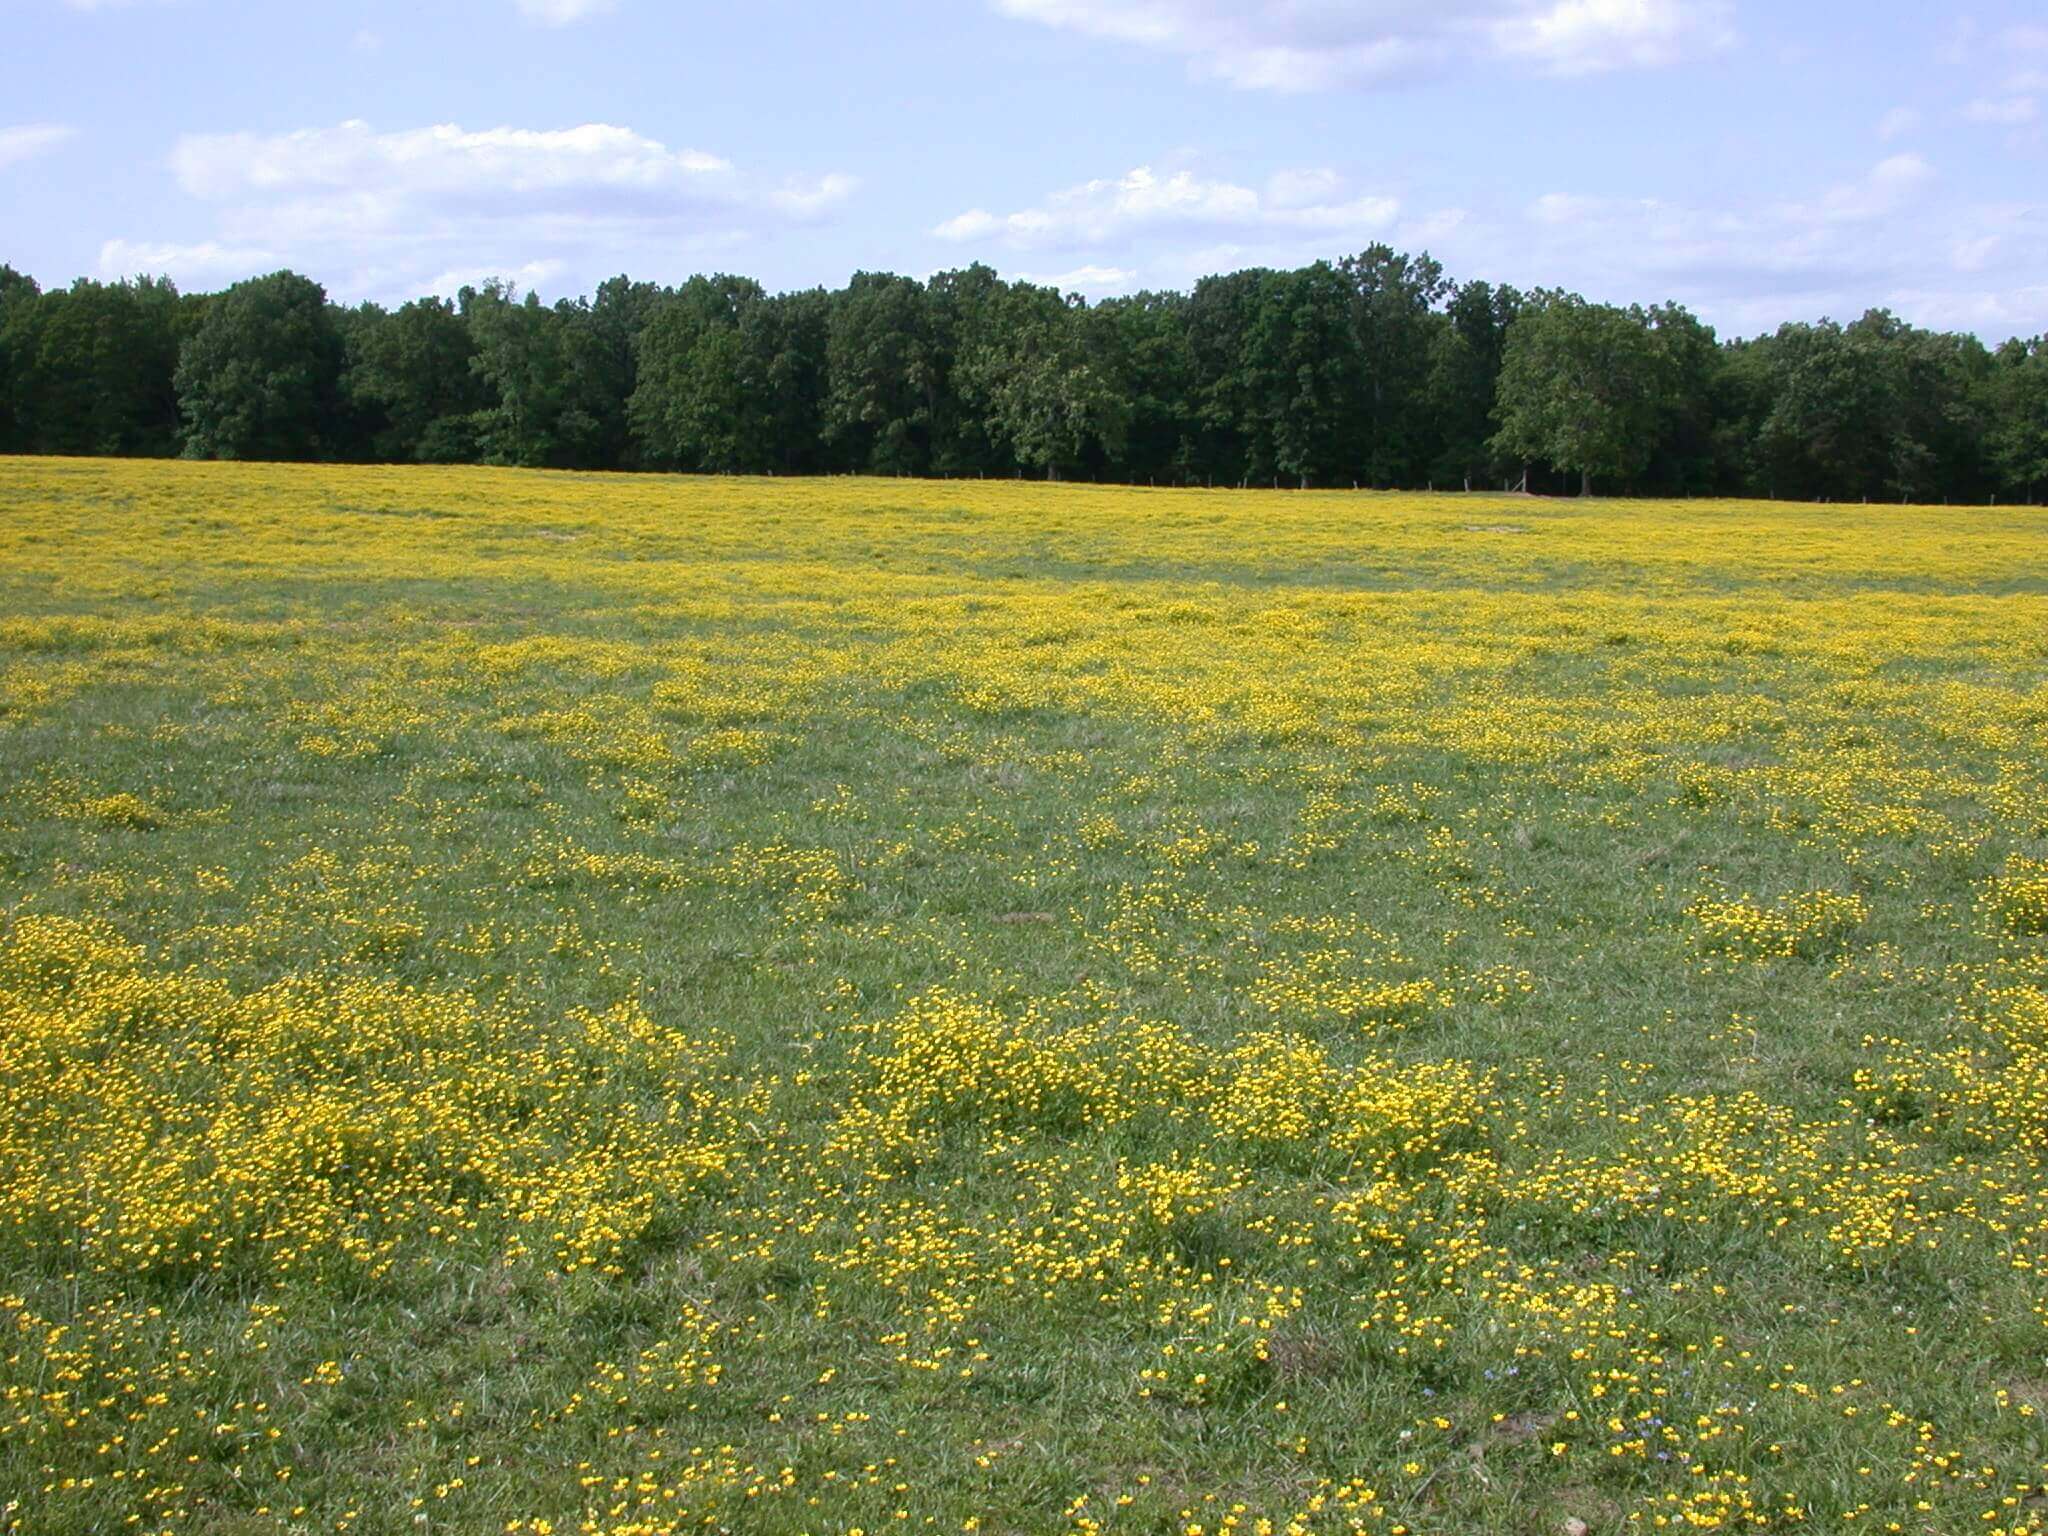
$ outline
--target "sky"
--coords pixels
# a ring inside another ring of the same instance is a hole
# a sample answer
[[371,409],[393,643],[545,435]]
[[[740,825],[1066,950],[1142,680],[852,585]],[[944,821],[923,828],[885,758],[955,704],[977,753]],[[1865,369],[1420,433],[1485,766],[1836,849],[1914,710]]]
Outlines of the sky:
[[552,300],[619,273],[671,283],[703,270],[747,273],[774,289],[841,284],[856,269],[926,274],[976,262],[1091,296],[1189,285],[1207,273],[1337,258],[1377,242],[1436,255],[1452,277],[1571,289],[1603,302],[1682,302],[1730,337],[1883,305],[1916,323],[1999,338],[2048,332],[2048,10],[2037,0],[1987,0],[1960,8],[1903,0],[767,0],[362,0],[310,5],[244,0],[0,0],[9,60],[0,104],[0,258],[47,284],[152,273],[201,290],[288,265],[321,281],[337,300],[392,302],[501,275]]

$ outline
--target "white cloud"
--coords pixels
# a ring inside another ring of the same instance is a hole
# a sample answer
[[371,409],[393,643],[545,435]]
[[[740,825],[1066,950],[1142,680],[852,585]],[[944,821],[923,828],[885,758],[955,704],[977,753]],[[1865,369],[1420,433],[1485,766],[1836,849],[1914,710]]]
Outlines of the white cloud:
[[1423,250],[1435,248],[1454,237],[1469,217],[1468,211],[1460,208],[1447,208],[1434,211],[1401,224],[1396,232],[1395,243],[1409,250]]
[[186,135],[173,149],[170,163],[183,189],[201,198],[222,199],[245,193],[364,191],[390,196],[448,196],[476,190],[491,195],[601,190],[687,194],[716,186],[733,175],[730,162],[697,150],[674,150],[623,127],[595,123],[562,130],[531,130],[506,127],[474,132],[449,124],[382,134],[357,119],[337,127],[275,134]]
[[237,247],[210,241],[192,243],[132,241],[116,239],[103,243],[98,261],[101,275],[109,279],[142,275],[167,275],[187,284],[232,281],[274,269],[280,264],[275,252],[259,247]]
[[1994,342],[2010,336],[2040,334],[2048,324],[2048,284],[2035,283],[1999,289],[1945,289],[1900,288],[1887,295],[1888,305],[1918,324],[1934,328],[1973,331]]
[[1130,292],[1140,274],[1133,268],[1086,264],[1068,271],[1057,273],[1020,272],[1013,275],[1019,280],[1045,287],[1055,288],[1064,293],[1077,291],[1089,295],[1110,295]]
[[945,221],[931,232],[954,242],[999,240],[1014,248],[1090,245],[1144,231],[1240,230],[1257,233],[1310,232],[1335,236],[1386,231],[1400,212],[1397,199],[1374,195],[1344,196],[1340,180],[1328,171],[1283,172],[1270,179],[1264,192],[1223,180],[1206,178],[1185,169],[1162,175],[1143,165],[1119,177],[1092,180],[1051,194],[1042,203],[1000,216],[977,207]]
[[614,0],[516,0],[518,10],[529,19],[545,26],[564,26],[614,10]]
[[1889,143],[1914,131],[1920,125],[1921,115],[1917,109],[1902,106],[1889,111],[1879,121],[1876,132],[1880,141]]
[[1865,222],[1896,210],[1933,180],[1935,172],[1926,160],[1916,153],[1902,153],[1882,160],[1863,176],[1827,189],[1815,203],[1792,205],[1786,212],[1796,222],[1852,223]]
[[1501,18],[1491,29],[1495,45],[1503,54],[1532,59],[1561,74],[1580,74],[1614,69],[1662,67],[1732,43],[1722,8],[1677,0],[1563,0],[1526,14]]
[[859,188],[858,178],[842,173],[830,173],[810,180],[788,180],[768,189],[765,195],[770,205],[789,215],[805,218],[821,215],[850,199]]
[[102,263],[153,251],[177,252],[184,269],[207,268],[224,252],[253,253],[306,270],[348,296],[405,297],[451,273],[536,271],[588,281],[626,267],[652,276],[675,275],[679,258],[827,216],[853,196],[855,181],[839,173],[777,181],[748,174],[717,154],[667,145],[625,127],[596,123],[556,130],[504,127],[475,131],[448,124],[385,133],[353,120],[333,127],[285,133],[191,135],[177,142],[168,162],[181,189],[216,209],[211,235],[189,246],[132,240],[112,242]]
[[64,125],[42,123],[0,128],[0,169],[31,160],[55,149],[75,136],[75,129]]
[[1733,43],[1725,0],[1461,0],[1304,3],[1300,0],[995,0],[997,9],[1018,19],[1185,56],[1194,72],[1241,88],[1301,91],[1368,85],[1477,58],[1529,63],[1560,75],[1667,65],[1714,52]]
[[1952,264],[1958,272],[1975,272],[1984,270],[1991,262],[2001,243],[2000,237],[1994,233],[1954,242],[1952,249]]
[[1743,252],[1747,264],[1791,270],[1806,266],[1822,247],[1846,250],[1869,245],[1869,238],[1856,227],[1910,212],[1935,181],[1935,170],[1917,153],[1885,158],[1861,176],[1825,189],[1811,201],[1786,203],[1747,211],[1709,210],[1657,198],[1625,199],[1550,193],[1536,199],[1526,211],[1529,225],[1556,229],[1575,242],[1596,239],[1614,241],[1617,256],[1641,259],[1653,270],[1660,266],[1682,266],[1707,245]]
[[1963,114],[1972,122],[1991,125],[2020,126],[2034,121],[2038,115],[2038,102],[2032,95],[2018,95],[1996,98],[1980,98],[1967,103]]
[[933,233],[944,239],[958,241],[982,238],[999,230],[1003,222],[985,210],[976,208],[944,221],[933,229]]
[[1530,217],[1545,225],[1562,226],[1572,224],[1608,206],[1606,200],[1589,196],[1558,193],[1548,193],[1538,197],[1530,206]]
[[1429,250],[1455,279],[1564,286],[1605,302],[1684,302],[1729,335],[1755,334],[1789,319],[1854,318],[1871,306],[1889,305],[1916,323],[1977,327],[1993,338],[2048,329],[2048,291],[2041,284],[2037,252],[2048,247],[2048,206],[2017,200],[2001,207],[1968,202],[1966,179],[1951,181],[1918,152],[1876,154],[1861,170],[1787,198],[1588,195],[1564,185],[1513,203],[1405,210],[1395,192],[1365,197],[1337,169],[1296,167],[1240,182],[1189,170],[1146,170],[1081,183],[1013,211],[972,208],[933,231],[1038,281],[1094,294],[1188,285],[1207,274],[1337,257],[1380,238],[1407,252]]
[[2048,327],[2048,293],[2033,255],[2048,242],[2048,210],[2026,203],[1990,207],[1961,201],[1924,158],[1902,153],[1805,199],[1752,204],[1548,193],[1507,216],[1473,214],[1431,246],[1456,277],[1563,286],[1611,303],[1680,300],[1730,335],[1755,334],[1789,319],[1854,318],[1872,306],[1889,306],[1915,323],[1978,329],[1995,339]]
[[1265,187],[1265,200],[1269,206],[1280,209],[1294,209],[1326,204],[1339,190],[1341,179],[1336,172],[1327,168],[1281,170],[1269,177]]

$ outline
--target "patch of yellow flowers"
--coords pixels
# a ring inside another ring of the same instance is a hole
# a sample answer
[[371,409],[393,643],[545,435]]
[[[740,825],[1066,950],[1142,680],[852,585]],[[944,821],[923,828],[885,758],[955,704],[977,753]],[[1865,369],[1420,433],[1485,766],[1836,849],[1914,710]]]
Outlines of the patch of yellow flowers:
[[[504,1529],[507,1533],[956,1529],[1409,1535],[1441,1528],[1451,1490],[1513,1480],[1526,1518],[1653,1530],[2042,1530],[2048,1322],[2048,626],[2043,527],[2023,513],[1647,505],[1472,508],[1453,498],[1238,495],[856,481],[787,484],[428,471],[36,462],[1,464],[0,838],[67,838],[63,859],[0,861],[0,1503],[0,1530]],[[349,1321],[458,1295],[481,1354],[437,1376],[378,1378]],[[172,769],[241,720],[276,750],[249,770],[276,807],[319,785],[288,839]],[[1548,849],[1596,846],[1644,875],[1640,906],[1565,925],[1533,895]],[[1849,1366],[1837,1330],[1890,1296],[1947,1298],[1954,1346],[1899,1323],[1896,1380]],[[389,1411],[387,1507],[319,1458],[370,1401]],[[692,949],[694,925],[739,906],[759,918],[745,950]],[[1933,1413],[1919,1360],[1949,1348],[1956,1373],[2001,1360]],[[1056,1393],[1097,1443],[1046,1450],[1031,1408]],[[1819,1004],[1783,1039],[1744,1019],[1789,986]],[[1658,1021],[1637,998],[1648,974],[1719,1009]],[[599,1341],[522,1378],[530,1330]],[[123,784],[64,732],[88,720],[108,760],[168,765]],[[1393,1400],[1400,1431],[1362,1441],[1348,1416]],[[1885,1021],[1906,996],[1939,999],[1933,1032]],[[1292,806],[1277,836],[1243,826],[1256,795]],[[153,722],[132,701],[169,687],[189,706]],[[172,835],[210,851],[176,869],[149,850]],[[746,794],[775,801],[751,826],[719,819]],[[1799,1342],[1758,1337],[1759,1305]]]

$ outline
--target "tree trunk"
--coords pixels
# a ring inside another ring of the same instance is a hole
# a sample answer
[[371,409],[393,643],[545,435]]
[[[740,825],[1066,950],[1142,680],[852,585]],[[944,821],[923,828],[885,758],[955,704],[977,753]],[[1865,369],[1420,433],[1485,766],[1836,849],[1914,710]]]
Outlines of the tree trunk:
[[1592,496],[1592,483],[1590,471],[1582,470],[1579,495],[1583,498]]

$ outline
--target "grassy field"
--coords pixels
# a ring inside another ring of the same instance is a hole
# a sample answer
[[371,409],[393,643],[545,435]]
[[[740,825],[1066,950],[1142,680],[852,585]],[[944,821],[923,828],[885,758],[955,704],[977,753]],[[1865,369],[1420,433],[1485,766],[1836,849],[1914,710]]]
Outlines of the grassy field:
[[0,1532],[994,1533],[1584,1532],[1763,1528],[2014,1533],[2048,1516],[2048,523],[2038,511],[1637,503],[0,460]]

